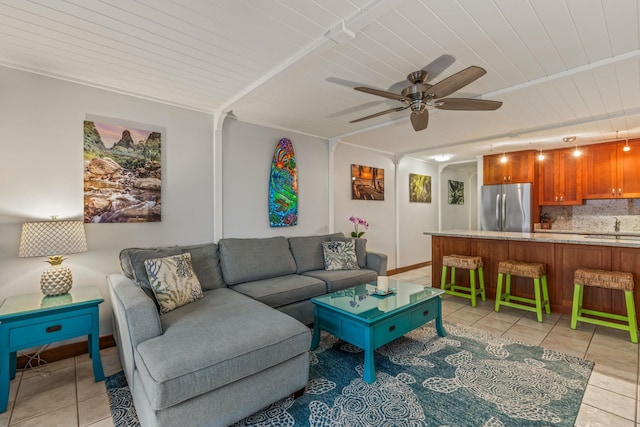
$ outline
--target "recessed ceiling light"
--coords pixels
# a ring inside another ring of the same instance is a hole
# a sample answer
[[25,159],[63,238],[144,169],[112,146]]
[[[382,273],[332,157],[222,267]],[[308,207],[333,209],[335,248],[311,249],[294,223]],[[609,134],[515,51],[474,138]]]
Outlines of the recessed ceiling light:
[[453,156],[450,154],[442,154],[440,155],[436,155],[431,158],[434,160],[440,162],[442,162],[450,160]]
[[562,139],[563,141],[568,143],[571,142],[575,141],[576,137],[574,136],[570,136],[568,137],[563,137]]

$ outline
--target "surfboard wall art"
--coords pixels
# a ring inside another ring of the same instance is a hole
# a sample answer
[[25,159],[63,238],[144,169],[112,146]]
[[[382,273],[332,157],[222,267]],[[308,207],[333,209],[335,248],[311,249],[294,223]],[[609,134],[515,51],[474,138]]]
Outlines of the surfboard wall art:
[[269,219],[271,227],[280,227],[297,225],[298,213],[298,194],[296,161],[292,143],[288,138],[282,138],[276,146],[272,162],[269,185]]

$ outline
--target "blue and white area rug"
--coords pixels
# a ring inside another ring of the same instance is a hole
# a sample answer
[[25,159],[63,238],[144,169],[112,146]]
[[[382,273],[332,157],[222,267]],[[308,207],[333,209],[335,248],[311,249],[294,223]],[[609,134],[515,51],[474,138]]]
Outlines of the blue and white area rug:
[[[573,426],[593,367],[592,362],[468,327],[446,322],[447,337],[438,337],[432,325],[423,327],[377,350],[375,356],[377,381],[370,385],[362,380],[363,350],[323,333],[319,348],[311,354],[310,381],[303,396],[295,400],[290,396],[237,423],[232,427],[259,426],[478,426],[488,427],[511,426]],[[124,375],[120,373],[107,379],[106,385],[112,404],[112,413],[115,426],[137,426],[137,421]]]

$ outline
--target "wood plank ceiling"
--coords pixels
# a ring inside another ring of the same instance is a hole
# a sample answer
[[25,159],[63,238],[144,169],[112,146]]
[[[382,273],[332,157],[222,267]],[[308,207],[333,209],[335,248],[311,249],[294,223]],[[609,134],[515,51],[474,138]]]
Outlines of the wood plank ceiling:
[[[345,141],[400,156],[405,155],[426,159],[445,152],[455,155],[453,161],[468,160],[482,154],[530,148],[543,149],[565,146],[562,136],[576,135],[578,145],[619,138],[640,137],[640,7],[636,0],[147,0],[0,0],[0,64],[187,108],[217,114],[230,111],[241,120],[289,130]],[[407,84],[406,74],[424,67],[429,71],[432,84],[473,64],[487,69],[487,74],[451,96],[501,100],[504,104],[497,112],[431,111],[428,129],[414,133],[408,118],[408,110],[353,124],[348,121],[401,105],[397,102],[352,90],[359,84],[399,93]]]

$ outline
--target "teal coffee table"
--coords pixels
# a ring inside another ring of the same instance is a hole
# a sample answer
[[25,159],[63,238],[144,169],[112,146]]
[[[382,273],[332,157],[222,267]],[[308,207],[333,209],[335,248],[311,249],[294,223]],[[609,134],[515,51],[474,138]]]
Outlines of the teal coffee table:
[[435,319],[438,336],[447,336],[442,324],[442,315],[441,296],[445,292],[439,289],[399,281],[389,278],[389,287],[394,291],[387,295],[379,295],[375,293],[376,283],[361,285],[311,299],[314,306],[314,333],[311,345],[313,351],[319,344],[321,329],[364,350],[364,381],[371,383],[375,381],[374,350]]
[[93,286],[74,287],[68,294],[46,297],[40,293],[8,297],[0,306],[0,413],[5,412],[8,405],[10,380],[15,377],[17,351],[84,335],[88,335],[88,349],[93,365],[94,378],[96,382],[104,380],[104,374],[99,351],[99,312],[98,305],[104,301],[98,289]]

